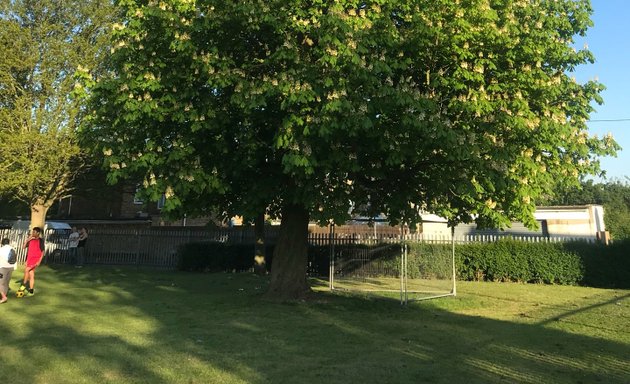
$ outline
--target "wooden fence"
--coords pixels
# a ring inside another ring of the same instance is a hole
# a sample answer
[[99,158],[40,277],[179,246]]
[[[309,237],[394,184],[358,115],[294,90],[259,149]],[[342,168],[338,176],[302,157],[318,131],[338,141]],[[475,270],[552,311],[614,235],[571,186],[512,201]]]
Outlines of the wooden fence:
[[[252,253],[255,240],[255,235],[253,227],[240,227],[220,229],[204,229],[189,227],[153,227],[138,229],[113,229],[103,228],[90,230],[85,250],[85,264],[120,265],[131,265],[169,269],[174,269],[177,265],[177,250],[181,245],[193,242],[220,242],[236,244],[252,244]],[[401,236],[392,232],[374,234],[374,232],[368,230],[357,233],[326,233],[322,231],[309,233],[309,244],[322,246],[360,244],[370,245],[400,242]],[[69,264],[74,263],[68,250],[68,231],[47,231],[44,235],[46,242],[46,263],[59,264]],[[492,242],[508,237],[522,241],[533,242],[594,241],[596,239],[567,237],[521,236],[498,235],[457,236],[454,241],[459,244],[474,242]],[[19,264],[24,264],[26,257],[26,250],[21,246],[29,235],[29,231],[11,230],[0,230],[0,237],[9,239],[11,244],[17,251]],[[451,243],[451,236],[429,236],[421,234],[409,234],[404,236],[405,241],[433,243]],[[266,244],[276,244],[279,232],[279,227],[268,227],[265,232]]]

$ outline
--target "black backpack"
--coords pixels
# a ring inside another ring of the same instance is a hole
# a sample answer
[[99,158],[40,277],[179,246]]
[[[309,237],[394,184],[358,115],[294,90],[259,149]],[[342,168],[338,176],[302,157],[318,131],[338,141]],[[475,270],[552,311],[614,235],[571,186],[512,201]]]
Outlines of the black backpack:
[[12,248],[9,252],[8,259],[8,263],[11,264],[15,264],[17,260],[17,256],[15,250],[13,249]]

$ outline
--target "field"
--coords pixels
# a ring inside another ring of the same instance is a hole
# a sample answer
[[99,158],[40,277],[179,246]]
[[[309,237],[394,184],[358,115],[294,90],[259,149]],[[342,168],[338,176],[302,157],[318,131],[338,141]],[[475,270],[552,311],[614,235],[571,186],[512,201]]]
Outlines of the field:
[[[458,282],[458,296],[412,303],[402,308],[396,298],[380,298],[370,294],[328,293],[326,282],[312,281],[317,293],[312,301],[275,304],[260,298],[269,280],[249,274],[197,274],[100,267],[42,267],[39,271],[35,297],[15,298],[0,306],[0,370],[3,382],[17,383],[470,383],[630,383],[630,291],[560,286]],[[11,282],[15,293],[18,270]]]

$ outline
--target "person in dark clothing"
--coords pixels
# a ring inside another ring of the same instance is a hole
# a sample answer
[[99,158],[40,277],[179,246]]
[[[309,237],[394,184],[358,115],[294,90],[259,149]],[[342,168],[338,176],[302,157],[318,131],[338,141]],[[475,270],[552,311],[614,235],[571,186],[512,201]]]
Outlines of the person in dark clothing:
[[78,252],[77,266],[82,267],[84,263],[85,257],[85,246],[87,242],[88,237],[88,233],[86,227],[82,227],[79,232],[79,236],[77,248]]

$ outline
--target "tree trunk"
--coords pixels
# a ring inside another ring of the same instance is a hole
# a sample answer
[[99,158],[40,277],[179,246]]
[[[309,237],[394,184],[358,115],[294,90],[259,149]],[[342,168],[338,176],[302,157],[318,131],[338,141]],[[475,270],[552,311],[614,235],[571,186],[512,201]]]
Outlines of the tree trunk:
[[267,274],[266,268],[265,237],[264,216],[264,212],[256,216],[254,230],[255,228],[255,248],[254,265],[254,269],[255,273],[261,276]]
[[306,279],[307,265],[308,237],[308,228],[309,216],[308,212],[304,207],[296,205],[288,205],[283,208],[279,238],[274,251],[271,270],[271,282],[266,297],[275,300],[293,300],[306,297],[311,291]]
[[42,232],[42,236],[45,226],[46,216],[47,212],[51,205],[39,203],[34,203],[31,207],[30,229],[37,227],[41,228]]

